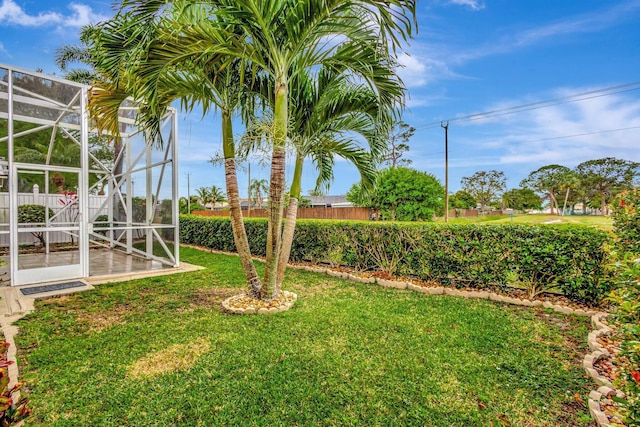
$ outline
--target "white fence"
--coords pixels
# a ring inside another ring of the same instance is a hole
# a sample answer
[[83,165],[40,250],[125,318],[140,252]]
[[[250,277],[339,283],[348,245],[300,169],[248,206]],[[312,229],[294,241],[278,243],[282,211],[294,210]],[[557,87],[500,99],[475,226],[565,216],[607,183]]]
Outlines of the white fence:
[[[51,194],[48,195],[35,193],[18,193],[18,205],[32,204],[43,205],[51,209],[54,215],[61,211],[69,201],[66,199],[64,194]],[[9,247],[9,207],[10,199],[8,193],[0,193],[0,247]],[[102,195],[90,195],[88,200],[89,214],[89,220],[92,221],[99,215],[107,215],[108,211],[106,206],[100,209],[108,196]],[[48,236],[48,241],[52,243],[71,242],[71,237],[68,233],[58,232],[50,232]],[[72,222],[74,209],[70,207],[69,214],[63,212],[53,220],[51,224]],[[37,243],[37,238],[30,233],[19,233],[19,245]]]

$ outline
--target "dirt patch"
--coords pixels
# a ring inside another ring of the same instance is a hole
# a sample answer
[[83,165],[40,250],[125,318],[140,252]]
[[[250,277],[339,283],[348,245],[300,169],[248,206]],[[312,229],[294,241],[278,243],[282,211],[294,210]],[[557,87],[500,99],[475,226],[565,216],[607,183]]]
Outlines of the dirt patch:
[[594,427],[596,426],[595,422],[585,424],[583,421],[579,421],[580,415],[588,411],[585,401],[579,394],[575,395],[573,400],[566,402],[562,405],[562,413],[559,418],[560,425],[564,426],[587,427]]
[[77,318],[77,322],[86,326],[90,332],[100,332],[115,325],[125,323],[128,315],[133,311],[130,306],[122,304],[116,305],[108,311],[94,312],[78,312]]
[[212,287],[210,288],[202,288],[197,290],[187,297],[189,304],[188,306],[180,311],[187,312],[191,312],[197,309],[204,308],[216,308],[221,310],[222,301],[232,296],[241,294],[243,290],[236,288],[228,288]]
[[202,338],[183,344],[176,344],[159,351],[148,354],[127,368],[127,377],[134,379],[147,379],[156,377],[165,373],[179,371],[185,371],[190,369],[201,355],[209,351],[211,346],[208,340]]

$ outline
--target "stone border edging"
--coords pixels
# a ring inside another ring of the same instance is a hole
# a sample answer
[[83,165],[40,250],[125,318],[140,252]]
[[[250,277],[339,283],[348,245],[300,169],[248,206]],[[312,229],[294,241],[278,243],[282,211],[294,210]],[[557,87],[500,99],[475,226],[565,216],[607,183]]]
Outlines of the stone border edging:
[[588,334],[588,343],[589,347],[592,352],[586,355],[583,361],[583,366],[588,375],[600,386],[597,390],[592,390],[589,395],[588,404],[589,412],[599,427],[611,427],[609,419],[601,407],[600,402],[603,397],[607,398],[614,396],[621,398],[625,397],[624,393],[620,390],[614,389],[612,384],[609,379],[601,375],[595,370],[594,365],[599,359],[609,357],[611,353],[598,342],[599,337],[605,336],[611,333],[611,329],[601,321],[608,315],[601,312],[591,316],[591,321],[592,325],[595,329]]
[[467,298],[487,299],[493,301],[530,307],[540,307],[549,308],[564,314],[572,314],[584,316],[593,316],[597,314],[605,314],[593,310],[575,309],[545,301],[521,299],[505,296],[493,292],[477,290],[459,290],[454,288],[438,286],[436,287],[429,287],[419,286],[407,281],[400,281],[369,277],[362,277],[356,276],[350,273],[337,271],[330,268],[304,265],[289,264],[288,268],[329,275],[330,276],[344,279],[359,283],[367,283],[376,284],[382,287],[389,288],[394,288],[402,290],[410,290],[422,293],[434,295],[443,295],[457,296]]
[[243,308],[229,306],[229,301],[233,299],[238,297],[238,295],[231,296],[223,301],[222,304],[223,308],[230,313],[242,315],[257,314],[259,315],[276,313],[286,311],[292,307],[295,303],[297,299],[297,295],[295,293],[287,291],[282,291],[283,295],[293,299],[282,306],[278,307],[265,308],[265,307],[257,309],[253,307]]

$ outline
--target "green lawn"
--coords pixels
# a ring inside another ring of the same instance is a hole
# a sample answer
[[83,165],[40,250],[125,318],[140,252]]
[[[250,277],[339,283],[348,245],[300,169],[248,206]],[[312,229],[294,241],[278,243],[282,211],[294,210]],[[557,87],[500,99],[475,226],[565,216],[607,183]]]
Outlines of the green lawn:
[[589,329],[587,320],[545,311],[446,296],[432,296],[353,283],[317,274],[289,271],[285,288],[299,294],[297,304],[287,312],[264,316],[232,316],[219,312],[220,301],[242,289],[243,281],[238,258],[183,248],[181,252],[184,261],[208,267],[202,271],[100,286],[93,292],[39,302],[35,312],[19,322],[19,361],[34,411],[30,426],[246,426],[374,426],[591,426],[586,409],[579,403],[593,386],[580,367]]
[[[459,223],[466,224],[475,223],[498,224],[506,224],[510,223],[519,224],[543,224],[547,223],[566,224],[577,224],[596,227],[601,229],[608,230],[612,230],[612,218],[608,216],[578,215],[573,215],[561,216],[545,214],[516,214],[512,219],[510,215],[489,215],[467,218],[449,218],[449,223]],[[438,222],[444,221],[441,217]]]

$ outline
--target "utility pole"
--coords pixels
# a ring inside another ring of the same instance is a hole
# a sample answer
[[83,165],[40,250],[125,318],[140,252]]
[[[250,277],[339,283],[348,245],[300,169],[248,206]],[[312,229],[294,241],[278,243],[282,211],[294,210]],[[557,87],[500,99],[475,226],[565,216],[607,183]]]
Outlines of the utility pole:
[[441,126],[445,131],[445,214],[444,219],[446,224],[448,222],[449,210],[449,201],[448,178],[448,133],[449,121],[442,121]]
[[191,173],[189,172],[190,173],[186,173],[187,177],[188,188],[187,207],[188,212],[186,213],[190,214],[191,213],[190,204],[190,177]]

